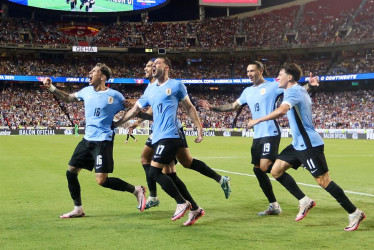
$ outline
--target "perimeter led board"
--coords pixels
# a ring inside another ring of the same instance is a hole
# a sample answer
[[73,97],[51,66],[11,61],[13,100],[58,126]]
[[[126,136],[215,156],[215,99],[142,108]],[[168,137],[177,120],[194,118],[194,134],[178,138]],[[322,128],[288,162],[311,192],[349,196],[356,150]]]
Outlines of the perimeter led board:
[[214,6],[233,7],[244,7],[257,6],[261,6],[261,0],[199,0],[199,4],[203,6]]
[[[99,12],[103,13],[108,12],[122,12],[141,11],[147,9],[153,8],[166,3],[171,0],[97,0],[93,1],[87,0],[9,0],[9,2],[13,2],[18,4],[25,5],[31,7],[53,10],[78,12],[86,12],[86,5],[90,7],[89,12]],[[71,8],[71,2],[75,2],[73,11]],[[79,7],[83,4],[82,8]]]

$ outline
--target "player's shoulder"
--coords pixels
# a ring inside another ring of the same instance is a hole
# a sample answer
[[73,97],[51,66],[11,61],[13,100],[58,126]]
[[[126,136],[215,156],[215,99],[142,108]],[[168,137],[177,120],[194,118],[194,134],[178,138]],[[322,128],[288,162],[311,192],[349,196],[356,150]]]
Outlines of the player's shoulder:
[[169,83],[173,85],[178,85],[183,84],[181,80],[175,79],[171,79],[173,78],[169,79]]
[[111,96],[115,98],[118,98],[123,99],[124,97],[122,93],[118,91],[111,88],[107,88],[107,89],[108,90],[104,91],[105,95]]
[[93,86],[90,85],[90,86],[83,87],[83,88],[79,90],[79,92],[84,93],[93,92],[94,90]]
[[292,87],[285,89],[284,93],[286,94],[284,95],[296,95],[302,91],[304,90],[304,88],[297,84],[293,85]]
[[278,82],[277,82],[273,80],[265,80],[264,85],[269,87],[272,88],[278,88],[279,85]]

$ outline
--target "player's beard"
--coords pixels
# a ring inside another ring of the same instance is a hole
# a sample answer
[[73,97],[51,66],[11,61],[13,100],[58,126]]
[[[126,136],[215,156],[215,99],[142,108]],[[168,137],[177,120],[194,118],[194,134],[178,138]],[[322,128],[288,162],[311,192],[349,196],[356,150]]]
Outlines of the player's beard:
[[161,77],[162,75],[163,77],[164,71],[163,69],[156,69],[156,71],[154,74],[152,71],[152,76],[157,79]]

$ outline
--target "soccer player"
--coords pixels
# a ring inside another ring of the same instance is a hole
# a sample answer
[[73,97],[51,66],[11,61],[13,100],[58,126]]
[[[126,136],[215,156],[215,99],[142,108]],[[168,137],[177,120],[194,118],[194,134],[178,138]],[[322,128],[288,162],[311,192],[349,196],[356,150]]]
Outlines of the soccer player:
[[121,93],[105,86],[105,82],[110,78],[111,70],[104,64],[98,63],[89,73],[89,86],[82,89],[75,93],[69,94],[56,88],[49,77],[43,80],[44,86],[57,97],[66,102],[84,101],[86,126],[84,137],[77,146],[71,158],[66,175],[68,183],[68,187],[75,206],[74,210],[68,213],[61,215],[60,218],[73,218],[85,216],[82,206],[80,185],[78,179],[78,175],[82,168],[91,171],[95,169],[95,175],[97,183],[101,186],[115,190],[133,193],[137,199],[140,212],[144,211],[145,205],[145,188],[142,186],[134,186],[118,178],[108,177],[108,174],[113,172],[113,148],[114,132],[111,127],[115,114],[124,108],[124,98]]
[[71,11],[75,11],[77,2],[77,0],[70,0]]
[[176,220],[184,216],[187,210],[192,206],[188,219],[183,225],[192,225],[199,218],[205,214],[204,210],[195,203],[184,184],[176,175],[170,176],[163,173],[163,169],[168,170],[170,164],[172,164],[180,148],[183,147],[184,139],[178,127],[177,120],[177,111],[179,102],[183,105],[198,130],[198,136],[194,141],[198,143],[203,140],[202,127],[195,108],[192,104],[188,96],[185,85],[179,81],[169,78],[169,72],[171,65],[169,58],[157,58],[153,64],[153,69],[152,74],[156,81],[148,86],[141,98],[138,100],[131,110],[127,112],[125,116],[113,125],[118,126],[135,116],[143,107],[151,106],[153,113],[153,128],[152,147],[154,150],[150,168],[148,172],[151,179],[160,184],[164,191],[177,202],[177,207],[175,212],[171,219]]
[[285,187],[293,196],[299,200],[299,212],[294,220],[301,221],[316,204],[313,200],[305,195],[300,189],[293,178],[285,172],[291,167],[296,169],[302,164],[312,175],[320,186],[326,190],[329,194],[335,198],[338,202],[349,214],[349,225],[343,229],[349,231],[355,231],[359,226],[360,222],[366,218],[365,214],[355,206],[351,202],[340,187],[330,178],[327,164],[324,153],[324,143],[321,137],[314,129],[312,117],[311,100],[308,94],[303,87],[299,86],[296,82],[300,79],[302,72],[301,68],[297,64],[291,63],[282,66],[277,79],[279,83],[279,87],[285,89],[283,102],[276,110],[265,116],[249,121],[248,126],[251,127],[266,121],[271,121],[287,114],[293,139],[292,144],[285,148],[277,158],[271,171],[272,176]]
[[[230,182],[230,178],[226,176],[222,176],[217,173],[209,167],[203,162],[199,160],[192,157],[188,148],[188,146],[183,130],[182,125],[178,118],[178,127],[184,139],[183,146],[179,150],[176,157],[179,162],[185,167],[196,171],[214,180],[219,183],[224,192],[226,199],[228,199],[230,195],[231,191]],[[152,158],[154,151],[152,145],[152,134],[146,142],[141,155],[141,163],[145,171],[148,187],[150,194],[149,198],[147,200],[145,209],[148,209],[152,207],[158,206],[160,202],[157,196],[157,191],[156,182],[149,177],[149,170]],[[152,75],[152,66],[155,59],[151,59],[146,65],[144,69],[145,73],[145,78],[149,80],[151,86],[156,80]],[[136,128],[144,119],[138,118],[129,128],[130,130]],[[152,114],[152,109],[150,108],[146,113]]]
[[79,128],[78,123],[77,121],[74,125],[75,137],[79,137],[79,132],[78,134]]
[[129,132],[127,134],[125,142],[124,141],[125,144],[128,143],[129,137],[133,138],[136,144],[137,140],[132,134],[132,131],[131,133],[129,129]]
[[[277,121],[271,121],[258,125],[254,129],[254,138],[251,150],[253,170],[258,180],[260,186],[269,202],[269,206],[265,211],[257,213],[259,215],[279,215],[282,211],[275,197],[271,183],[267,173],[269,173],[277,155],[280,141],[280,130]],[[200,104],[204,109],[219,112],[225,112],[239,109],[242,105],[247,104],[251,111],[253,117],[257,118],[270,113],[274,110],[278,98],[283,94],[283,90],[279,88],[277,82],[266,81],[263,76],[265,69],[263,64],[258,61],[253,61],[248,64],[247,69],[247,75],[253,84],[252,86],[246,88],[235,102],[218,106],[212,106],[207,100],[201,100]]]

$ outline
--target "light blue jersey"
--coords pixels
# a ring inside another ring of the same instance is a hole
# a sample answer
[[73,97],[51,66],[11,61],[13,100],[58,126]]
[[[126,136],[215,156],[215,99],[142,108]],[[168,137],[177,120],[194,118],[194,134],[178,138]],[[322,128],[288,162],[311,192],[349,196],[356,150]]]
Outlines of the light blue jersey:
[[155,82],[154,86],[149,86],[141,98],[137,100],[137,105],[141,108],[148,106],[151,106],[153,111],[153,133],[152,144],[158,143],[157,142],[162,139],[173,138],[180,138],[179,129],[177,119],[177,111],[179,102],[183,100],[187,95],[187,91],[185,85],[180,81],[174,79],[170,79],[161,85],[156,84],[158,81]]
[[[275,82],[266,81],[256,87],[255,85],[245,88],[238,100],[237,101],[240,105],[247,104],[251,111],[252,119],[257,119],[267,115],[271,113],[275,108],[276,102],[279,96],[283,94],[284,90],[279,88],[278,84],[279,83]],[[275,120],[271,120],[264,122],[260,123],[254,126],[254,139],[260,138],[280,135],[280,131],[279,126]]]
[[311,99],[304,87],[296,84],[290,88],[285,90],[284,95],[284,99],[282,104],[286,104],[290,106],[290,109],[287,113],[288,118],[290,127],[292,134],[293,139],[292,143],[293,147],[297,150],[304,150],[308,148],[319,146],[324,144],[323,140],[319,134],[315,130],[313,125],[312,116]]
[[109,88],[104,91],[95,91],[93,86],[89,86],[82,89],[76,93],[76,97],[80,100],[84,100],[86,125],[84,138],[89,141],[102,141],[106,140],[111,141],[113,140],[113,133],[115,133],[111,129],[112,122],[115,114],[124,109],[123,102],[125,99],[122,94],[115,90]]

